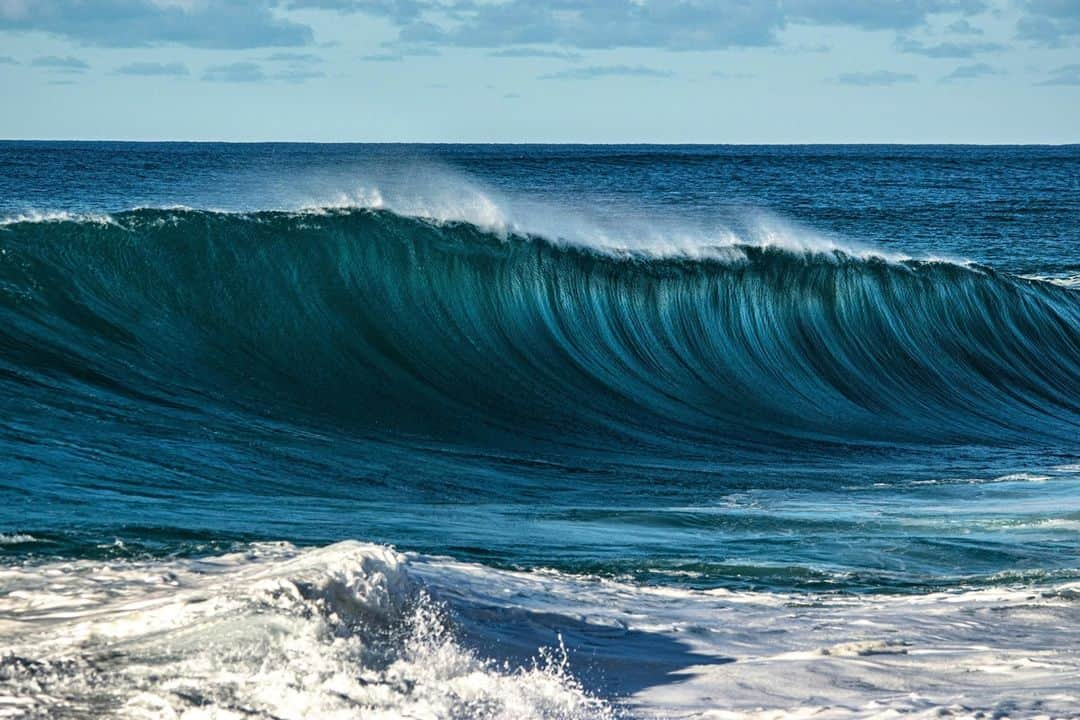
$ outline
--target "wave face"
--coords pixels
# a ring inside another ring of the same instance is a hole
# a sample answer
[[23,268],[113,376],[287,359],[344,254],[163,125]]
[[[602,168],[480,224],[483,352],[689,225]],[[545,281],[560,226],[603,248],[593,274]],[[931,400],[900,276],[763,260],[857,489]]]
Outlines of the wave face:
[[412,438],[487,448],[549,448],[565,453],[645,453],[679,458],[844,445],[1074,442],[1080,428],[1080,294],[1067,287],[1005,275],[984,267],[744,244],[713,247],[701,258],[603,252],[525,235],[493,232],[464,222],[433,222],[375,209],[232,214],[185,210],[137,210],[102,218],[13,221],[0,230],[0,373],[7,392],[42,399],[99,393],[169,407],[246,413],[311,425],[343,427],[368,436]]

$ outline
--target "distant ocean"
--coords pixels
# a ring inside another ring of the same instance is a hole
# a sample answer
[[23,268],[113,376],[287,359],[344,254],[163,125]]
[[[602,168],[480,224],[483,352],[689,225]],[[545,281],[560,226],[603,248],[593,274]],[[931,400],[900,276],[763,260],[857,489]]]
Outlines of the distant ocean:
[[275,145],[0,142],[0,718],[471,718],[1080,717],[1080,147]]

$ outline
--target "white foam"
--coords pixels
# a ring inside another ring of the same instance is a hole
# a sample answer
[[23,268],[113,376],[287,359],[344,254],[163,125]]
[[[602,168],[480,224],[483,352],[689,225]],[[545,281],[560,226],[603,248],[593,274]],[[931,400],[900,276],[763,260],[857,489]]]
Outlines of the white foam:
[[[1040,473],[1024,472],[1019,472],[993,477],[951,477],[909,481],[913,485],[937,485],[970,484],[1024,483],[1045,483],[1053,478],[1049,475]],[[1076,472],[1069,466],[1058,466],[1050,469],[1053,473],[1062,474]]]
[[26,223],[44,223],[83,222],[104,225],[116,224],[111,215],[103,213],[83,213],[64,211],[27,210],[22,212],[0,218],[0,227]]
[[[540,197],[512,195],[482,185],[477,181],[451,169],[427,164],[415,164],[391,170],[372,168],[357,169],[360,178],[350,182],[339,177],[298,197],[289,209],[312,213],[346,209],[386,209],[400,215],[441,223],[467,222],[497,235],[515,234],[540,236],[552,242],[580,246],[615,254],[654,257],[679,257],[736,262],[746,259],[740,248],[746,246],[775,248],[801,253],[834,257],[838,253],[853,257],[898,262],[911,259],[909,255],[884,250],[822,234],[762,210],[745,211],[746,228],[741,232],[720,223],[705,224],[645,214],[634,207],[624,207],[611,197],[605,208],[554,206]],[[967,261],[943,257],[922,257],[926,260],[963,264]]]
[[1057,274],[1051,273],[1045,273],[1037,274],[1030,274],[1019,276],[1025,279],[1053,284],[1068,288],[1075,288],[1080,287],[1080,273],[1061,273]]
[[900,596],[809,595],[650,587],[549,571],[509,572],[448,559],[405,555],[381,546],[348,542],[307,551],[284,544],[259,544],[238,553],[203,560],[71,562],[6,567],[0,573],[0,714],[11,716],[61,714],[92,706],[94,716],[167,717],[564,718],[630,716],[708,718],[937,716],[1072,716],[1080,693],[1080,630],[1076,621],[1080,582]]
[[449,599],[465,623],[492,623],[495,606],[500,616],[551,624],[601,656],[609,678],[615,675],[630,692],[626,705],[640,717],[737,718],[940,716],[1074,716],[1080,689],[1080,659],[1072,650],[1080,641],[1076,620],[1079,584],[1038,587],[1017,586],[905,596],[808,595],[657,588],[547,573],[506,573],[448,561],[417,567],[417,573]]
[[[245,214],[269,209],[315,216],[350,209],[388,210],[397,214],[439,224],[466,222],[503,238],[511,234],[542,237],[552,243],[589,248],[617,256],[702,259],[731,263],[745,262],[744,247],[772,248],[839,261],[840,256],[880,260],[895,264],[914,259],[953,264],[979,271],[964,259],[942,256],[913,256],[830,236],[763,210],[745,210],[740,230],[718,222],[697,222],[643,212],[609,197],[605,207],[554,205],[540,197],[506,193],[491,188],[451,168],[414,161],[403,166],[354,168],[355,178],[296,178],[291,191],[282,199],[279,188],[269,194],[272,208],[257,206],[207,210],[211,212]],[[27,222],[81,221],[116,223],[111,215],[32,211],[0,220],[0,225]],[[156,209],[190,211],[188,206],[171,204]]]
[[407,559],[386,547],[346,543],[302,553],[287,545],[255,546],[250,551],[200,562],[108,563],[81,562],[5,568],[0,574],[0,678],[0,713],[46,715],[82,712],[91,716],[213,718],[249,716],[288,718],[444,718],[607,718],[611,711],[576,684],[558,653],[516,667],[497,667],[456,642],[442,610],[427,598],[406,570]]
[[1080,520],[1067,518],[1051,518],[1030,523],[1023,523],[1016,525],[1016,527],[1057,530],[1065,530],[1080,531]]
[[1005,482],[1020,482],[1043,483],[1051,478],[1046,475],[1024,472],[1018,472],[994,478],[992,482],[998,483]]

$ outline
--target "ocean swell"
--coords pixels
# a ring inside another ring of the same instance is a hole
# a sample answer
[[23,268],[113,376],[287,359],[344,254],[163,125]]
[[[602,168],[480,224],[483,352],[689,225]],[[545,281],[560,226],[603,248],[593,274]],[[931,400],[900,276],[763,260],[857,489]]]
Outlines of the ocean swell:
[[135,399],[171,411],[243,413],[385,437],[425,438],[474,446],[705,455],[728,448],[766,449],[838,444],[1061,442],[1080,433],[1080,294],[1070,288],[949,262],[887,259],[837,250],[792,250],[772,245],[730,243],[694,258],[596,250],[523,234],[493,232],[464,222],[437,222],[367,208],[242,214],[142,209],[100,218],[23,219],[0,227],[0,381],[11,395],[58,407],[82,397]]

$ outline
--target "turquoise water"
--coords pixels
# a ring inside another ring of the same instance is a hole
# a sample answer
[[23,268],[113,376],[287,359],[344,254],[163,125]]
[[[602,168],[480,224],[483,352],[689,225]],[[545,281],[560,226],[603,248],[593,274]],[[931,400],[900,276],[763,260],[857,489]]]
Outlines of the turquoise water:
[[[7,568],[190,563],[275,542],[303,548],[356,539],[499,572],[539,570],[648,588],[874,598],[1051,585],[1080,580],[1080,152],[1076,148],[368,146],[2,143],[0,152],[0,378],[0,557]],[[469,622],[471,636],[512,642],[504,626]]]

